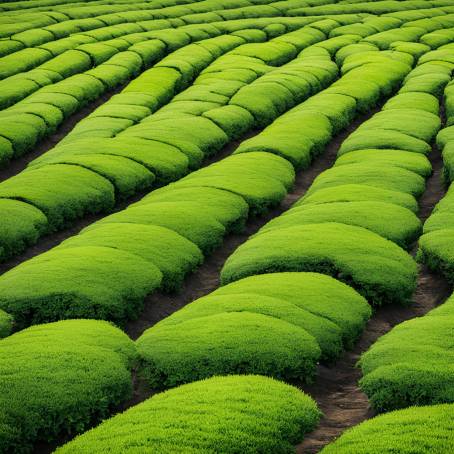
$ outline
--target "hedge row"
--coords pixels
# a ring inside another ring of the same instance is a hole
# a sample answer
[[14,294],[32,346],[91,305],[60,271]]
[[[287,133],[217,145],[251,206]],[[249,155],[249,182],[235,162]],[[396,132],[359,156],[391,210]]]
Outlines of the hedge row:
[[[6,79],[0,83],[1,92],[0,106],[4,108],[13,105],[0,113],[1,120],[0,131],[2,142],[0,149],[0,164],[4,165],[11,159],[19,156],[30,150],[40,139],[54,132],[64,119],[88,103],[98,98],[102,93],[123,83],[140,73],[143,69],[162,58],[166,53],[187,45],[190,40],[197,41],[206,37],[220,35],[219,30],[210,26],[198,27],[202,36],[193,36],[180,30],[156,38],[150,37],[147,41],[129,44],[125,41],[117,49],[108,43],[85,44],[83,49],[68,51],[34,70]],[[179,32],[183,39],[179,42],[175,39]]]
[[[133,3],[124,14],[103,14],[94,17],[75,19],[69,19],[46,26],[11,34],[8,40],[0,40],[0,56],[8,55],[26,48],[34,47],[38,49],[51,50],[54,57],[61,48],[70,49],[75,47],[79,39],[92,39],[88,42],[103,41],[114,38],[119,38],[129,34],[181,26],[190,23],[205,23],[222,20],[220,16],[213,12],[213,7],[219,7],[219,2],[207,1],[197,2],[197,7],[192,9],[193,3],[189,2],[190,11],[183,11],[184,15],[167,14],[166,6],[173,2],[160,2],[159,10],[152,3],[148,6],[151,10],[139,11],[145,4]],[[247,0],[240,0],[223,6],[224,10],[235,9],[244,9],[254,4]],[[264,11],[261,15],[259,10],[255,8],[256,15],[268,16],[270,10]],[[245,17],[238,12],[235,18],[239,19]],[[29,65],[34,63],[30,60],[26,63],[19,63]],[[22,70],[30,69],[29,66]]]
[[[355,288],[373,304],[407,301],[416,286],[416,265],[412,259],[399,245],[409,246],[419,233],[420,223],[410,208],[416,209],[415,196],[419,196],[424,189],[424,178],[430,171],[430,164],[423,154],[411,153],[393,143],[383,144],[383,151],[375,140],[376,135],[381,139],[386,132],[420,141],[430,148],[422,139],[416,139],[412,134],[431,140],[438,130],[439,120],[435,114],[419,109],[409,110],[406,95],[400,93],[386,105],[383,110],[364,123],[343,142],[335,166],[319,175],[301,200],[297,201],[292,209],[268,223],[253,237],[234,252],[226,262],[221,273],[222,282],[226,284],[250,275],[286,271],[314,271],[331,275]],[[346,103],[339,95],[339,107],[335,110],[339,127],[345,124],[365,102],[371,107],[396,87],[409,71],[408,65],[388,56],[386,52],[366,52],[349,55],[344,61],[343,72],[350,70],[327,90],[304,103],[310,106],[317,97],[322,98],[326,93],[341,92],[351,79],[352,91],[357,98],[357,105],[351,105],[351,96]],[[407,117],[427,117],[424,128],[417,128]],[[376,87],[376,94],[372,98],[369,91],[361,97],[362,87],[369,85]],[[435,108],[432,102],[437,100],[432,97],[429,101],[430,108]],[[392,64],[383,60],[384,56],[394,60]],[[411,72],[407,77],[408,82],[413,79]],[[376,63],[364,63],[375,59]],[[358,79],[362,73],[365,80]],[[393,131],[393,124],[399,130]]]
[[[29,261],[6,273],[0,279],[1,307],[13,315],[18,326],[71,317],[106,318],[121,323],[134,316],[140,311],[145,295],[160,287],[171,289],[177,287],[187,273],[200,263],[203,256],[211,251],[221,242],[226,230],[240,228],[248,212],[259,214],[281,201],[291,187],[294,173],[291,164],[280,156],[261,151],[238,154],[189,175],[178,182],[155,191],[138,203],[125,210],[105,218],[88,228],[78,236],[68,240],[58,247]],[[347,77],[367,80],[372,74],[365,65],[352,70]],[[331,104],[322,102],[318,108],[318,115],[331,125],[323,113],[331,111]],[[326,139],[316,132],[315,136],[309,135],[315,147]],[[166,235],[156,235],[156,227],[172,230]],[[91,283],[82,289],[79,285],[80,280]],[[51,167],[62,171],[64,164],[56,164]],[[310,61],[320,64],[320,58],[309,57]],[[144,236],[149,234],[150,240],[145,248]],[[390,73],[389,79],[396,78],[396,74]],[[304,102],[298,110],[304,112]],[[18,287],[18,281],[28,284]],[[195,218],[193,213],[204,213]],[[208,196],[212,206],[206,204]],[[308,113],[313,114],[313,106]],[[332,133],[330,128],[328,140]]]
[[[108,319],[120,323],[137,315],[147,294],[160,287],[171,290],[179,286],[185,275],[201,263],[203,257],[220,244],[226,231],[241,227],[249,212],[259,213],[279,203],[293,183],[294,173],[290,164],[282,158],[265,153],[258,152],[250,155],[233,156],[196,172],[178,182],[153,192],[140,202],[91,225],[78,235],[67,240],[57,247],[3,274],[0,280],[1,306],[10,308],[17,327],[45,321],[80,317]],[[22,283],[19,290],[17,286],[18,278]]]
[[[240,46],[237,51],[255,52],[257,56],[230,54],[219,58],[201,74],[196,83],[180,94],[168,105],[123,131],[112,139],[109,135],[92,140],[104,123],[111,136],[117,132],[111,128],[118,122],[129,125],[164,102],[173,92],[170,84],[164,85],[169,92],[162,91],[162,81],[177,71],[162,65],[144,73],[122,92],[100,108],[69,135],[64,142],[31,163],[26,170],[0,184],[0,197],[9,202],[9,208],[1,213],[5,228],[1,239],[2,259],[16,254],[35,241],[45,231],[54,231],[91,212],[107,211],[113,207],[117,199],[125,198],[136,192],[176,180],[192,169],[199,167],[205,157],[216,152],[230,140],[255,127],[261,121],[270,121],[300,99],[311,95],[330,83],[336,76],[337,68],[328,57],[310,58],[301,57],[277,69],[257,57],[267,58],[265,49],[281,44],[285,55],[290,57],[284,36],[281,41],[272,40],[267,43]],[[298,32],[289,33],[287,38],[302,46],[314,39],[313,33],[307,33],[304,28]],[[217,39],[220,47],[235,44],[239,38],[226,39],[219,37],[209,41],[213,48]],[[35,210],[25,210],[24,202],[40,210],[48,220],[44,226]],[[267,112],[266,119],[254,119],[260,112]],[[24,228],[13,230],[19,218]],[[299,97],[291,94],[298,88],[302,92]],[[103,116],[104,111],[120,118]],[[255,63],[255,70],[243,68]],[[270,103],[274,103],[275,108],[270,111]],[[10,217],[13,212],[22,216]],[[212,72],[212,66],[219,69]],[[291,88],[284,89],[283,84]]]
[[454,449],[454,440],[452,432],[452,421],[454,414],[454,405],[436,405],[434,406],[416,407],[393,412],[376,417],[348,430],[335,441],[324,448],[320,453],[325,454],[392,454],[396,453],[405,454],[451,453]]
[[141,361],[141,373],[152,388],[166,388],[216,375],[252,373],[270,376],[288,381],[296,380],[312,382],[318,361],[330,362],[338,358],[345,346],[351,347],[361,332],[370,315],[370,307],[364,299],[352,289],[330,277],[313,273],[273,273],[244,279],[223,287],[189,304],[146,331],[136,342]]
[[[199,24],[194,19],[195,25],[173,24],[174,28],[168,22],[160,20],[156,24],[140,25],[139,30],[150,29],[138,32],[130,27],[121,27],[120,31],[98,29],[98,34],[76,33],[61,43],[54,41],[38,48],[28,48],[0,59],[0,71],[10,76],[0,82],[0,107],[11,107],[0,114],[2,118],[0,152],[0,164],[5,165],[11,158],[19,156],[29,150],[43,137],[55,131],[56,127],[70,114],[101,95],[105,91],[125,82],[161,58],[164,54],[196,41],[243,28],[253,27],[257,33],[239,33],[246,41],[255,40],[258,30],[266,39],[304,25],[317,19],[287,20],[292,18],[270,18],[257,23],[246,18],[228,23]],[[29,70],[16,75],[12,73],[21,70]],[[244,17],[239,9],[237,17]],[[271,29],[273,25],[279,28]]]
[[58,436],[81,432],[92,424],[108,416],[115,407],[130,397],[132,393],[131,369],[136,357],[134,343],[118,329],[103,321],[81,320],[69,320],[56,323],[36,326],[17,333],[0,341],[0,400],[1,404],[0,419],[0,452],[28,452],[37,440],[49,441]]
[[[426,221],[424,225],[424,232],[419,241],[419,248],[417,256],[418,260],[424,263],[432,270],[442,273],[450,283],[454,282],[454,270],[452,241],[454,229],[454,203],[452,182],[454,173],[454,161],[453,157],[454,143],[454,134],[452,104],[453,104],[454,94],[451,83],[446,86],[445,91],[446,121],[447,127],[440,131],[437,137],[437,143],[438,147],[442,152],[444,167],[444,178],[446,183],[449,187],[447,193],[435,207],[431,215]],[[451,64],[451,68],[454,69],[454,65]]]
[[250,375],[239,375],[227,377],[217,377],[185,385],[156,395],[150,399],[108,420],[55,451],[61,453],[122,453],[136,451],[146,451],[163,453],[182,452],[262,453],[281,452],[293,452],[295,444],[299,443],[305,434],[313,430],[321,416],[313,400],[296,388],[269,378]]
[[[72,33],[76,33],[81,30],[89,30],[120,23],[143,22],[166,18],[170,19],[193,14],[220,10],[223,6],[220,2],[211,0],[193,2],[185,0],[181,2],[167,1],[161,1],[157,4],[152,2],[133,3],[128,5],[124,3],[116,5],[111,3],[107,5],[102,2],[98,5],[94,2],[77,4],[70,7],[63,5],[57,7],[30,9],[31,2],[28,2],[28,10],[26,14],[22,11],[11,12],[2,14],[3,27],[0,36],[22,41],[24,33],[28,41],[37,41],[34,35],[37,31],[46,36],[49,31],[55,36],[67,36]],[[229,4],[226,9],[238,7],[246,8],[252,3],[238,0]],[[271,3],[266,0],[255,3]],[[6,8],[2,3],[2,9]]]
[[[405,322],[397,326],[389,333],[381,338],[362,357],[360,363],[364,376],[360,383],[376,410],[383,411],[415,405],[445,403],[454,402],[454,384],[451,379],[452,373],[450,369],[449,358],[452,353],[451,339],[452,335],[452,311],[453,299],[451,298],[445,303],[425,316]],[[429,268],[443,273],[452,284],[454,265],[452,255],[453,221],[452,188],[438,204],[424,226],[424,233],[419,242],[418,260],[427,264]],[[437,142],[442,149],[447,181],[451,182],[452,168],[449,151],[452,142],[452,126],[440,131]],[[448,106],[451,95],[451,90],[448,84],[445,93]]]
[[[147,94],[154,94],[160,105],[166,104],[172,97],[188,85],[203,68],[208,67],[192,86],[175,98],[152,117],[148,119],[150,112],[141,111],[131,114],[129,105],[123,116],[119,108],[118,96],[114,98],[77,125],[62,143],[66,143],[86,137],[124,137],[119,134],[137,123],[136,127],[131,129],[131,135],[138,136],[149,133],[151,122],[158,122],[171,118],[177,122],[181,115],[181,123],[190,115],[205,116],[219,120],[221,128],[225,130],[222,112],[226,109],[217,109],[229,103],[239,106],[243,109],[232,109],[228,119],[235,113],[243,121],[232,119],[233,123],[227,132],[234,131],[241,134],[241,127],[248,130],[252,118],[245,111],[242,116],[240,111],[260,108],[251,104],[251,95],[247,93],[241,97],[246,89],[245,85],[266,74],[276,65],[281,65],[294,58],[297,50],[324,38],[323,32],[307,27],[300,31],[289,33],[265,43],[254,43],[244,44],[244,38],[237,36],[222,36],[211,40],[204,45],[205,41],[188,46],[162,60],[147,72],[147,78],[142,77],[131,83],[123,93],[127,93],[147,90]],[[292,87],[292,80],[286,81],[295,95],[295,101],[290,101],[288,93],[277,93],[278,99],[272,101],[279,106],[284,106],[309,95],[318,88],[313,76],[312,83],[304,82]],[[330,82],[330,75],[336,71],[334,65],[325,64],[327,74],[323,74],[323,68],[318,71],[323,84]],[[247,75],[236,74],[243,66],[252,68]],[[309,78],[315,70],[301,63],[297,70],[302,71],[301,64],[307,68]],[[267,115],[273,119],[280,113],[274,109]],[[262,93],[253,93],[257,98],[257,104],[263,97]],[[261,108],[265,116],[268,104]],[[125,95],[123,103],[128,105],[128,97]],[[285,66],[286,73],[294,68]],[[230,72],[232,76],[228,83],[226,79]],[[283,76],[279,73],[273,72],[272,76]],[[254,41],[255,32],[248,41]],[[208,66],[216,56],[216,61]],[[223,70],[223,76],[218,75]],[[285,94],[287,98],[281,101]]]
[[395,17],[400,19],[409,21],[434,16],[441,16],[447,13],[452,13],[453,6],[444,4],[438,7],[434,7],[434,2],[423,0],[409,0],[404,3],[394,0],[382,0],[371,2],[355,2],[336,4],[328,3],[320,6],[297,8],[289,10],[289,14],[294,15],[330,15],[353,14],[359,14],[364,13],[378,15],[386,14],[389,17]]
[[[312,380],[318,360],[326,362],[336,360],[345,347],[351,347],[361,332],[371,312],[366,300],[344,284],[328,276],[309,273],[277,273],[278,269],[266,262],[267,258],[282,254],[282,263],[293,265],[290,255],[301,245],[289,238],[291,228],[283,229],[283,241],[271,244],[275,249],[268,254],[267,245],[263,242],[254,247],[254,238],[239,248],[227,261],[222,273],[223,281],[231,263],[249,266],[249,277],[234,282],[190,304],[145,332],[137,342],[142,364],[142,372],[152,387],[169,387],[218,374],[241,373],[258,373],[288,380]],[[410,265],[415,273],[413,262],[396,246],[370,233],[367,238],[367,229],[357,229],[366,233],[362,248],[370,254],[371,238],[380,244],[377,249],[384,256],[382,241],[403,263],[403,267]],[[339,238],[332,240],[324,234],[313,250],[319,251],[323,244],[339,246],[345,234],[340,223],[336,225]],[[293,209],[288,214],[277,218],[265,226],[255,238],[259,239],[270,230],[280,230],[275,224],[290,218]],[[264,130],[257,138],[267,134],[268,129],[287,124],[286,119],[295,114],[290,111]],[[307,105],[313,115],[314,99],[321,98],[330,88],[298,106],[297,110],[302,112]],[[361,80],[362,71],[370,75],[367,64],[351,70],[350,77]],[[376,252],[375,269],[366,271],[363,275],[376,275],[384,260]],[[404,65],[399,73],[388,75],[390,84],[393,77],[396,85],[408,70]],[[259,151],[243,152],[235,156],[251,156]],[[333,291],[329,297],[333,304],[327,304],[325,298],[327,291]],[[396,206],[393,214],[399,217],[403,208]],[[344,308],[341,302],[349,300],[350,309]],[[330,103],[320,103],[329,112]],[[258,273],[254,267],[262,264],[262,259],[264,264]],[[407,210],[412,222],[415,215]],[[290,271],[301,271],[297,268],[286,268]],[[324,111],[319,108],[318,114],[322,116]],[[310,137],[311,128],[304,135]],[[271,274],[253,275],[276,271]],[[317,271],[325,271],[322,265]],[[318,229],[320,220],[315,220]],[[360,238],[356,233],[355,242]],[[235,262],[236,254],[240,258]]]
[[[0,102],[1,107],[13,106],[0,113],[1,125],[0,164],[5,165],[11,160],[27,152],[42,138],[54,132],[64,119],[89,102],[96,99],[107,90],[112,89],[139,74],[142,70],[161,59],[167,53],[176,51],[157,64],[161,71],[154,68],[147,73],[154,75],[174,79],[174,89],[181,90],[191,82],[202,69],[218,56],[219,48],[226,52],[232,47],[256,39],[256,35],[246,34],[239,36],[218,36],[210,47],[209,37],[215,37],[221,33],[216,27],[209,25],[186,26],[176,30],[165,30],[140,34],[142,42],[132,38],[128,41],[125,37],[115,48],[113,40],[102,43],[86,44],[75,50],[67,51],[36,69],[4,80],[0,84],[1,93]],[[162,67],[171,68],[172,74],[162,74]],[[163,84],[163,89],[172,92],[167,85]],[[236,38],[235,44],[228,41]],[[159,101],[167,102],[168,98]],[[265,32],[261,32],[265,39]],[[192,41],[198,43],[188,44]]]
[[[242,143],[236,152],[240,153],[258,150],[263,150],[281,155],[293,163],[296,168],[305,167],[312,157],[324,147],[331,137],[349,124],[358,111],[368,110],[377,102],[378,98],[392,90],[399,81],[400,71],[407,70],[407,65],[397,66],[396,72],[391,72],[388,77],[383,77],[383,65],[390,64],[390,59],[385,56],[381,59],[381,53],[373,53],[370,58],[372,62],[360,62],[356,70],[350,71],[320,94],[312,97],[302,104],[291,110],[263,131],[260,135]],[[317,48],[322,51],[318,44],[301,53],[310,55]],[[355,82],[359,76],[363,80],[360,86]],[[380,63],[375,63],[375,58],[380,59]]]
[[363,354],[359,363],[364,376],[360,382],[361,387],[367,395],[373,407],[378,411],[385,411],[417,405],[422,405],[454,402],[454,384],[451,360],[454,354],[452,346],[453,324],[453,305],[454,299],[450,298],[446,303],[431,311],[427,315],[407,321],[396,326],[387,334],[381,337],[367,352]]

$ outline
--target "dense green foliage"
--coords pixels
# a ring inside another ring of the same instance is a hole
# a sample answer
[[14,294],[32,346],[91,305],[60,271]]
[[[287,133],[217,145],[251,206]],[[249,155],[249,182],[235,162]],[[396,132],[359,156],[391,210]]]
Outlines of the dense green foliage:
[[454,413],[454,405],[436,405],[432,406],[417,407],[391,412],[366,421],[347,431],[340,437],[320,452],[324,454],[393,454],[397,452],[403,454],[450,453],[454,448],[454,442],[452,434],[452,420]]
[[[321,372],[326,378],[332,366],[361,336],[376,305],[408,304],[419,282],[415,244],[420,234],[417,260],[454,283],[454,190],[451,186],[422,226],[435,193],[428,191],[419,215],[418,201],[441,151],[444,182],[448,188],[454,179],[454,6],[447,0],[364,1],[296,0],[167,0],[136,2],[121,0],[7,0],[0,4],[0,167],[12,166],[0,174],[0,261],[5,261],[0,280],[0,453],[46,451],[89,429],[93,429],[57,449],[61,452],[291,453],[321,417],[314,402],[300,391],[271,378],[306,386]],[[451,361],[453,298],[425,315],[397,325],[402,313],[421,313],[421,308],[385,311],[384,321],[395,327],[364,353],[359,362],[364,377],[359,382],[375,411],[454,402]],[[451,452],[450,405],[406,410],[367,422],[343,435],[323,452]],[[158,390],[178,386],[95,426],[96,424]],[[316,157],[338,153],[331,169]],[[125,328],[135,343],[108,321]],[[186,280],[206,260],[201,272]],[[314,172],[304,172],[316,159]]]
[[229,377],[218,377],[185,385],[173,390],[158,394],[150,399],[107,421],[59,449],[57,453],[108,453],[122,453],[143,450],[163,453],[180,452],[211,452],[220,451],[224,453],[285,452],[292,452],[296,443],[317,424],[320,415],[312,399],[294,387],[264,377],[254,376],[233,376]]
[[[169,387],[214,375],[241,373],[258,373],[288,380],[311,381],[319,358],[325,362],[335,360],[340,354],[344,346],[352,346],[370,314],[370,307],[357,293],[343,284],[327,276],[310,273],[277,273],[250,277],[226,286],[191,303],[145,332],[137,342],[142,365],[142,374],[153,387]],[[344,313],[340,316],[339,307],[345,307]]]
[[85,320],[70,320],[44,325],[39,325],[17,333],[0,341],[0,403],[0,443],[2,452],[25,452],[38,440],[47,441],[61,435],[81,432],[93,423],[109,415],[113,408],[131,395],[132,387],[130,369],[136,357],[134,344],[124,333],[105,322]]

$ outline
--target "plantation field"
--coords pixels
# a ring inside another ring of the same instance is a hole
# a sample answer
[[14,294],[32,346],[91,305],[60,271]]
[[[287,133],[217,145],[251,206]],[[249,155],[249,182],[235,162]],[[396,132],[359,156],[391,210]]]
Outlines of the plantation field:
[[454,452],[454,91],[454,0],[21,0],[0,2],[0,453],[260,454],[291,453],[356,454],[450,454]]

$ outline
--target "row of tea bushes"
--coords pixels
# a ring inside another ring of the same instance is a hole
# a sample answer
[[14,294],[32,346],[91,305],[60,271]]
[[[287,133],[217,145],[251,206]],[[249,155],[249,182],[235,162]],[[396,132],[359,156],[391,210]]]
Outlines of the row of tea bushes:
[[339,439],[328,445],[320,452],[324,454],[381,454],[386,453],[413,454],[442,453],[448,454],[454,450],[454,439],[452,435],[452,419],[454,415],[454,405],[435,405],[431,406],[414,407],[403,410],[395,411],[376,417],[346,431]]
[[[422,454],[429,452],[450,452],[454,444],[453,437],[449,428],[454,399],[454,386],[450,362],[452,354],[453,297],[424,316],[401,323],[379,339],[358,361],[364,375],[360,383],[375,410],[381,412],[410,407],[373,418],[349,430],[321,452],[325,453],[363,453],[396,452]],[[435,271],[441,272],[452,282],[452,261],[450,257],[450,191],[435,208],[423,227],[425,234],[420,238],[417,258]],[[423,57],[419,70],[425,73],[429,79],[419,75],[417,86],[426,88],[428,92],[439,95],[451,73],[453,67],[445,53],[433,52]],[[451,183],[450,148],[452,134],[449,127],[438,133],[437,142],[443,153],[446,182]],[[436,111],[429,108],[429,99],[420,93],[405,93],[409,106],[426,106],[426,111]],[[451,88],[448,84],[445,89],[445,97],[448,126],[450,116]]]
[[[452,300],[450,299],[441,306],[431,311],[425,316],[399,324],[389,333],[378,340],[362,357],[360,363],[364,377],[361,381],[361,385],[374,407],[379,411],[383,411],[415,405],[445,403],[454,402],[454,391],[448,357],[452,354],[451,342],[452,332]],[[453,266],[451,241],[453,232],[451,190],[438,204],[424,226],[424,232],[419,242],[418,259],[431,269],[444,274],[449,281],[453,282]],[[450,183],[451,165],[449,158],[449,150],[451,141],[451,126],[439,132],[438,142],[442,149],[445,165],[445,173]],[[451,90],[449,84],[446,88],[446,98],[449,104]]]
[[[411,107],[407,104],[410,93],[406,88],[416,78],[421,78],[421,66],[409,74],[400,93],[385,104],[383,110],[364,123],[342,143],[335,166],[318,176],[303,198],[289,211],[268,223],[251,239],[239,248],[227,261],[222,272],[223,284],[254,274],[284,271],[316,271],[330,274],[355,288],[373,304],[404,302],[410,298],[416,284],[416,264],[400,246],[408,247],[420,234],[420,223],[413,211],[417,210],[416,199],[424,191],[424,178],[432,171],[425,154],[430,151],[430,143],[440,125],[437,100],[430,92],[414,94],[420,103]],[[361,58],[362,53],[347,57],[344,66],[352,59]],[[418,143],[419,149],[410,148],[412,143]],[[420,124],[414,118],[424,119]]]
[[[54,132],[64,119],[90,102],[98,98],[105,92],[126,82],[148,67],[162,59],[165,55],[174,52],[172,56],[159,62],[158,66],[173,68],[177,75],[179,91],[188,85],[200,71],[216,57],[216,51],[213,55],[209,49],[202,49],[194,43],[205,42],[210,37],[215,37],[227,32],[228,26],[217,27],[211,24],[183,26],[179,28],[132,34],[124,37],[118,43],[118,38],[100,43],[85,44],[73,50],[69,50],[33,70],[7,78],[0,82],[0,106],[5,109],[0,114],[2,122],[0,129],[1,140],[0,157],[0,164],[4,165],[28,151],[43,138]],[[233,32],[240,43],[267,39],[266,32],[254,27],[256,33],[243,33],[236,25]]]
[[[256,57],[232,55],[231,68],[220,64],[219,71],[211,71],[209,66],[192,87],[184,91],[167,106],[113,137],[99,138],[95,145],[91,140],[87,125],[87,137],[73,142],[70,135],[64,143],[32,162],[26,170],[0,184],[3,226],[1,238],[1,255],[3,259],[16,254],[35,241],[42,233],[57,230],[88,214],[112,209],[118,199],[130,196],[136,192],[176,180],[191,170],[200,166],[204,157],[214,154],[240,132],[251,130],[257,123],[250,111],[265,109],[274,101],[277,107],[267,116],[269,121],[291,105],[291,91],[282,92],[282,83],[304,89],[302,97],[307,97],[322,89],[336,77],[338,67],[327,57],[298,58],[281,67],[273,67]],[[147,112],[147,106],[156,103],[161,90],[160,80],[172,70],[160,67],[157,79],[145,72],[120,95],[99,109],[101,113],[111,106],[124,105],[124,116],[134,117],[134,112]],[[268,47],[276,46],[274,40],[253,46],[243,45],[245,52],[252,51],[257,55]],[[99,121],[133,121],[126,118],[98,117],[94,114],[85,124],[94,123],[94,129],[99,128]],[[262,69],[262,74],[242,67],[253,62]],[[186,107],[188,113],[171,112],[174,105],[179,108]],[[289,39],[306,35],[303,31],[289,34]],[[15,227],[20,219],[23,228],[19,229]],[[242,106],[232,104],[235,98]],[[175,117],[180,120],[175,128]],[[151,96],[154,87],[157,96]],[[282,51],[277,47],[275,55]],[[208,101],[199,100],[205,96]]]
[[166,388],[200,379],[223,374],[250,373],[265,375],[288,381],[296,380],[306,382],[312,382],[319,361],[330,362],[337,359],[345,347],[351,347],[362,331],[371,313],[370,308],[365,299],[348,286],[330,277],[319,273],[276,273],[252,276],[222,287],[184,307],[146,331],[136,342],[141,361],[141,373],[153,388]]
[[[134,344],[124,333],[106,322],[91,320],[68,320],[29,328],[0,341],[0,362],[2,373],[0,377],[0,452],[29,452],[37,441],[51,441],[58,437],[67,437],[81,432],[110,415],[131,398],[132,390],[131,370],[136,364],[137,354]],[[270,452],[285,446],[289,449],[317,424],[320,414],[313,400],[295,388],[265,377],[245,375],[241,376],[219,377],[185,386],[156,396],[105,423],[61,450],[72,452],[113,452],[121,452],[132,447],[169,452],[175,449],[186,451],[197,449],[212,450],[222,448],[224,452]],[[100,436],[99,431],[107,431],[107,437]]]
[[[265,151],[251,151],[246,153],[239,153],[191,174],[178,182],[152,192],[140,202],[127,209],[107,217],[87,228],[79,235],[69,239],[61,245],[5,273],[0,279],[0,306],[14,316],[19,327],[34,323],[72,317],[106,318],[120,323],[136,315],[140,311],[145,295],[160,287],[177,287],[186,274],[201,262],[202,254],[208,254],[221,242],[226,230],[241,225],[248,214],[260,214],[279,202],[291,188],[294,175],[293,166],[283,157]],[[315,113],[327,123],[327,133],[322,135],[314,128],[305,132],[307,139],[318,151],[332,135],[334,129],[330,121],[331,104],[324,102],[317,105],[309,99],[307,108],[311,116]],[[373,77],[366,64],[351,70],[346,77],[366,81]],[[377,87],[386,87],[390,80],[398,81],[399,70],[395,69],[384,82],[377,82]],[[357,84],[346,84],[340,79],[340,90],[348,94],[348,86],[354,91]],[[168,235],[156,235],[156,227],[169,229]],[[285,117],[293,118],[296,113],[288,112],[279,121],[285,125]],[[82,278],[91,284],[81,289],[78,284]],[[409,67],[403,65],[399,76],[403,78]],[[310,162],[311,148],[306,146],[303,151],[309,154],[306,162]],[[304,116],[306,101],[297,108]],[[323,92],[314,97],[324,97]],[[151,239],[145,242],[145,234]],[[160,250],[173,252],[163,254]]]

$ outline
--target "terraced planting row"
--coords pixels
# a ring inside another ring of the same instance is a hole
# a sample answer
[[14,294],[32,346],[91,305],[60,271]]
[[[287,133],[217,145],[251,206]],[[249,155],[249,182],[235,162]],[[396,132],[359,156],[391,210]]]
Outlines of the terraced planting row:
[[[454,395],[450,359],[452,297],[429,312],[429,304],[412,313],[422,277],[443,276],[452,286],[454,269],[451,240],[454,233],[453,188],[454,112],[453,53],[454,8],[449,0],[420,0],[359,2],[240,0],[224,5],[217,1],[27,0],[0,4],[0,162],[6,167],[60,130],[63,120],[118,86],[124,87],[75,125],[57,144],[0,183],[0,260],[6,264],[0,283],[0,452],[124,453],[129,452],[275,453],[280,452],[373,453],[450,453],[454,445],[451,418]],[[351,364],[338,387],[315,390],[325,370],[335,378],[344,358],[359,347],[361,380]],[[333,428],[321,410],[328,399],[334,405],[347,387],[367,396],[337,408],[342,423]],[[370,349],[361,342],[383,311],[395,309],[397,315]],[[447,193],[434,187],[432,162],[440,150]],[[419,211],[418,200],[428,192],[438,203],[429,217]],[[211,282],[191,281],[205,261]],[[157,299],[178,302],[150,317]],[[228,259],[219,267],[208,259],[219,252]],[[230,255],[226,246],[232,237],[239,246]],[[354,405],[362,410],[359,417],[348,416]],[[64,240],[49,249],[53,237]]]

